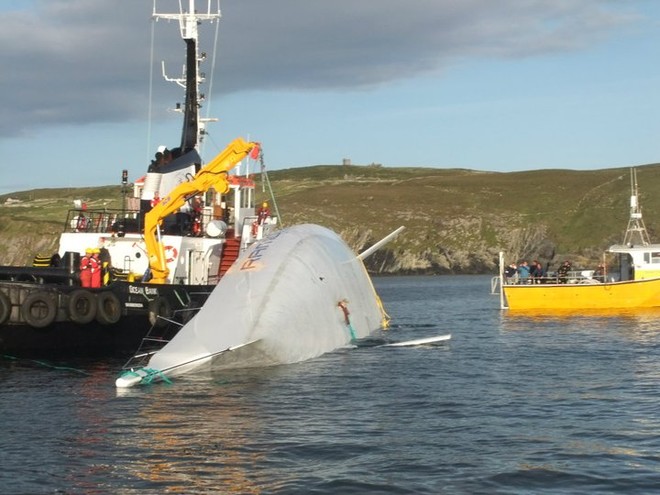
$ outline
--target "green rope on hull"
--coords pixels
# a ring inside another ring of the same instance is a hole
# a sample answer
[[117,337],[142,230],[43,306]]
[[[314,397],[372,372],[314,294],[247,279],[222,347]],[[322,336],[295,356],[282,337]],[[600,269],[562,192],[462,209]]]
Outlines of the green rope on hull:
[[[166,383],[171,384],[171,380],[161,371],[156,369],[150,368],[138,368],[136,372],[133,370],[128,370],[121,374],[119,378],[130,377],[136,377],[141,378],[139,384],[148,385],[154,382],[155,379],[159,379]],[[137,372],[137,371],[141,371],[146,374],[143,375]]]

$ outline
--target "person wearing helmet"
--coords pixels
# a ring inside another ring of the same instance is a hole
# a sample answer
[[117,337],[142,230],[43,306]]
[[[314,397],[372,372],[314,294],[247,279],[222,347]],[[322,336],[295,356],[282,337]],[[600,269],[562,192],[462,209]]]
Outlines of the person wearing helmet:
[[80,270],[80,281],[82,287],[91,287],[91,267],[90,265],[93,253],[93,248],[87,248],[83,257],[80,262],[79,268]]
[[268,218],[270,218],[271,214],[270,210],[266,201],[264,201],[261,206],[257,212],[257,219],[258,225],[263,225]]
[[90,287],[95,288],[101,288],[101,262],[99,258],[101,249],[97,248],[92,249],[92,253],[89,264],[90,270]]

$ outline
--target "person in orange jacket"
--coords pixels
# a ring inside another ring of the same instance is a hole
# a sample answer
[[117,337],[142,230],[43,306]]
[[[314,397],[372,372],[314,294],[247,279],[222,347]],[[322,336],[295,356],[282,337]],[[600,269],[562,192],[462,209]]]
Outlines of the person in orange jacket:
[[90,287],[95,288],[100,288],[101,284],[102,266],[99,258],[100,254],[100,249],[95,247],[92,251],[92,255],[89,262],[90,268]]
[[85,254],[81,260],[79,268],[80,268],[80,279],[82,287],[91,287],[91,267],[90,265],[92,258],[93,251],[92,248],[86,248]]

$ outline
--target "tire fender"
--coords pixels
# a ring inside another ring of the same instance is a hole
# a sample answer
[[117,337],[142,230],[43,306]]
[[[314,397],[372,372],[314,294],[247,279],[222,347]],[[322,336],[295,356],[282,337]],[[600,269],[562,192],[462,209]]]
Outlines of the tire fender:
[[55,297],[51,294],[46,292],[37,291],[29,293],[21,305],[21,314],[23,318],[28,324],[34,328],[44,328],[50,325],[54,320],[57,314],[57,306]]
[[121,319],[122,313],[122,306],[118,297],[113,292],[107,291],[99,293],[97,297],[97,305],[96,318],[98,322],[104,325],[111,325],[117,323]]
[[97,311],[97,303],[95,295],[88,291],[83,289],[78,289],[70,293],[68,300],[67,307],[70,320],[81,325],[89,323],[95,318]]
[[8,296],[4,293],[0,291],[0,325],[4,324],[11,316],[12,307],[11,302]]
[[161,327],[168,325],[168,321],[162,318],[172,319],[172,311],[170,303],[166,298],[158,296],[149,303],[148,314],[149,321],[152,326]]

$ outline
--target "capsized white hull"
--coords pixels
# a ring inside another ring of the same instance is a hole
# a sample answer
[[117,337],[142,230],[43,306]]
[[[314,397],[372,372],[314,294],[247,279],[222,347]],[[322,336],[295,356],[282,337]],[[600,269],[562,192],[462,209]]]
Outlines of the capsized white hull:
[[171,376],[191,371],[212,356],[217,366],[243,366],[292,363],[310,359],[344,346],[354,339],[365,337],[383,325],[384,317],[380,302],[362,262],[336,233],[322,226],[306,224],[280,230],[250,247],[223,277],[198,313],[166,346],[151,357],[148,367]]

